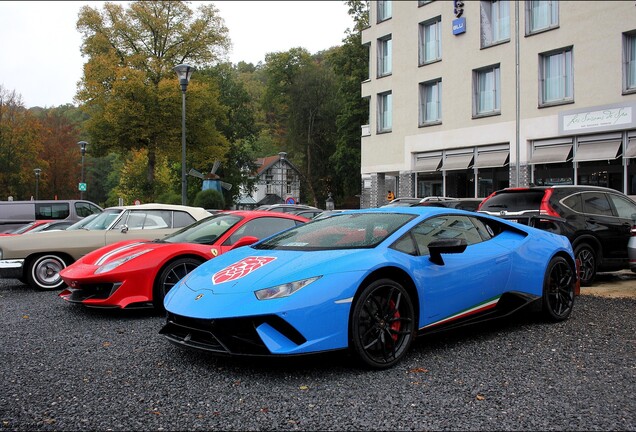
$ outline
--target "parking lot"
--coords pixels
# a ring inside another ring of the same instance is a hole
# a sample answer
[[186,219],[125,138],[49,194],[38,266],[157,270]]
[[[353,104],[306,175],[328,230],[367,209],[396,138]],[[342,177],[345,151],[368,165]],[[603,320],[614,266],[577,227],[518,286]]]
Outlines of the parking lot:
[[[636,382],[636,308],[636,278],[626,272],[611,276],[601,275],[595,291],[584,289],[568,322],[548,325],[532,314],[517,315],[513,319],[418,339],[404,361],[388,371],[370,371],[357,368],[341,354],[283,360],[229,359],[178,349],[158,334],[164,319],[155,313],[90,310],[63,302],[54,292],[36,291],[12,279],[0,281],[0,318],[3,330],[0,336],[0,429],[11,430],[636,430],[636,406],[633,395]],[[617,290],[627,294],[615,298]]]

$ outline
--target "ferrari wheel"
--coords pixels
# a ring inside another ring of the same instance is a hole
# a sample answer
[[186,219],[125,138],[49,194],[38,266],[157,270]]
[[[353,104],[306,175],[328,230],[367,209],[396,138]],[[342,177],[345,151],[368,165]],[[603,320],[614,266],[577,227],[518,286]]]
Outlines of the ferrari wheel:
[[581,261],[579,272],[580,281],[582,286],[590,286],[595,278],[596,272],[597,257],[595,251],[587,244],[580,244],[575,250],[575,257]]
[[572,311],[575,295],[576,279],[575,272],[571,265],[562,257],[554,257],[550,262],[545,276],[543,290],[543,312],[546,318],[552,321],[561,321],[567,319]]
[[164,310],[163,303],[165,297],[169,290],[181,279],[201,264],[203,262],[194,258],[179,258],[169,263],[163,268],[155,282],[153,293],[153,304],[156,309],[162,311]]
[[358,359],[364,364],[376,369],[387,368],[398,362],[406,353],[415,335],[414,307],[410,295],[402,285],[390,279],[380,279],[365,287],[353,307],[350,322],[351,347]]
[[29,285],[41,290],[51,290],[60,289],[65,285],[63,280],[60,275],[60,271],[66,267],[67,263],[64,258],[54,254],[48,254],[39,256],[32,260],[28,266],[27,271],[27,280]]

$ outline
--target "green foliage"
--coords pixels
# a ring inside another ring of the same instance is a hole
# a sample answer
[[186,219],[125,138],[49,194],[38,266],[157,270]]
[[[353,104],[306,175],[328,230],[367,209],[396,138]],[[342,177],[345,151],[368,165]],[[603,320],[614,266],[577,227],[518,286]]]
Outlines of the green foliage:
[[[121,4],[105,3],[102,10],[85,6],[80,11],[77,27],[83,36],[82,52],[88,59],[76,98],[83,103],[82,108],[89,117],[84,126],[90,136],[95,156],[103,156],[113,151],[123,155],[132,150],[147,150],[147,169],[142,169],[148,184],[154,183],[159,161],[165,158],[181,161],[181,128],[182,93],[173,66],[186,62],[200,68],[205,67],[217,60],[225,53],[229,45],[227,30],[215,7],[210,4],[199,5],[196,14],[189,8],[189,2],[175,1],[138,1],[130,3],[126,9]],[[219,103],[218,89],[212,80],[193,79],[187,87],[186,119],[187,139],[187,166],[210,163],[225,156],[228,142],[219,129],[227,120],[225,110]],[[138,185],[124,185],[120,184],[120,190],[136,191],[151,199],[148,186],[139,191]]]
[[194,200],[193,206],[197,207],[201,207],[205,209],[225,209],[225,202],[224,198],[222,194],[216,190],[212,189],[207,189],[202,191],[198,192]]

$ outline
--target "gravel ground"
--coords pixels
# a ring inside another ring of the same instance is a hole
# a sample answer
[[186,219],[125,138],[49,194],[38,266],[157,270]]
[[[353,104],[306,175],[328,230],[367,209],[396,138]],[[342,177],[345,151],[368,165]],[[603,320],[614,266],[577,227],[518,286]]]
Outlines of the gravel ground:
[[0,384],[0,430],[497,430],[636,430],[636,300],[579,296],[572,317],[566,323],[546,324],[532,314],[517,315],[514,319],[418,339],[403,362],[387,371],[370,371],[357,368],[343,354],[272,361],[220,358],[175,347],[158,334],[165,318],[151,312],[99,311],[65,303],[53,292],[36,291],[13,280],[0,280]]

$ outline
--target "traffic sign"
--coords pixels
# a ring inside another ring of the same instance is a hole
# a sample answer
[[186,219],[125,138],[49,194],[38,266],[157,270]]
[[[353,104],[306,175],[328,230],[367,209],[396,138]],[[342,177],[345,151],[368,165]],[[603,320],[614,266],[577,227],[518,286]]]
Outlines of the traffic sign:
[[78,188],[79,191],[86,191],[87,189],[87,184],[85,183],[79,183]]

